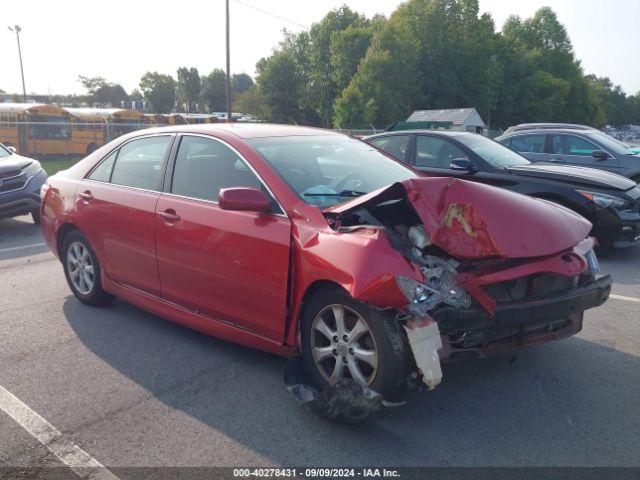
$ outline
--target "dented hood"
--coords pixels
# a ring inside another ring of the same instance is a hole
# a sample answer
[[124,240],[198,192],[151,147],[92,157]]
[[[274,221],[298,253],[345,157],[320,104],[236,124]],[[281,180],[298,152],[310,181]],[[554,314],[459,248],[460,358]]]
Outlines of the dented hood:
[[382,203],[406,198],[416,211],[433,243],[454,257],[461,259],[474,259],[490,257],[516,258],[535,257],[553,254],[574,246],[588,235],[591,225],[587,220],[566,208],[505,190],[478,183],[447,177],[432,178],[416,178],[397,183],[332,207],[326,211],[339,214]]

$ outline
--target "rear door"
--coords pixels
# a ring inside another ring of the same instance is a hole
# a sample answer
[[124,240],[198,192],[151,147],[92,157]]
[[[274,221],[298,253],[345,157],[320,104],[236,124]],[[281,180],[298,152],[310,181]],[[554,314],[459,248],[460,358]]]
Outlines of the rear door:
[[501,142],[513,150],[519,153],[532,162],[551,162],[562,163],[562,158],[549,154],[546,149],[547,134],[543,133],[535,133],[531,134],[525,134],[515,135],[507,139],[506,142]]
[[155,236],[155,209],[158,199],[168,153],[173,137],[169,135],[156,135],[132,140],[124,144],[101,161],[79,185],[77,203],[78,225],[93,247],[106,274],[113,280],[156,296],[160,296],[160,285],[156,259]]
[[219,189],[234,187],[250,187],[259,188],[271,195],[243,157],[226,144],[209,136],[183,135],[171,169],[172,178],[158,202],[155,222],[158,264],[163,298],[216,320],[234,324],[270,339],[282,340],[285,326],[291,227],[290,221],[274,199],[271,213],[242,212],[222,210],[218,204]]
[[390,135],[373,138],[368,142],[399,160],[409,163],[410,161],[409,155],[410,153],[411,135],[408,134],[404,135]]

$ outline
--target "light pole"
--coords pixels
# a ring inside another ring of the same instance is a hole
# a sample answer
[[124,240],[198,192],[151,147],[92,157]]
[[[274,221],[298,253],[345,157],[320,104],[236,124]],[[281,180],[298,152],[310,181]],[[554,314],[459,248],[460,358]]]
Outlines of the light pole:
[[226,0],[226,75],[226,87],[227,119],[227,123],[232,122],[231,101],[230,68],[230,27],[229,4],[229,0]]
[[23,64],[21,52],[20,37],[21,28],[18,24],[13,27],[9,26],[9,30],[16,33],[17,42],[19,55],[21,74],[23,91],[23,100],[26,104],[27,99],[24,76]]

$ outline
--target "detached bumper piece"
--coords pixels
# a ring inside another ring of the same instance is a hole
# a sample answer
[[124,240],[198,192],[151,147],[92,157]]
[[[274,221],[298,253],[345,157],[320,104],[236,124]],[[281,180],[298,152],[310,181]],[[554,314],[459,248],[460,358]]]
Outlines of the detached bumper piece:
[[388,402],[380,394],[369,388],[358,384],[353,379],[343,379],[321,392],[314,388],[311,380],[308,376],[300,356],[294,356],[287,362],[284,372],[284,380],[287,388],[298,401],[326,420],[336,423],[358,423],[363,422],[372,417],[379,417],[389,413],[390,409],[401,404]]
[[573,335],[581,330],[584,311],[599,306],[607,300],[611,289],[612,278],[607,275],[585,285],[574,288],[566,292],[547,297],[529,298],[518,301],[498,304],[493,316],[479,306],[466,309],[447,308],[432,312],[432,317],[437,321],[443,336],[443,348],[440,352],[441,360],[455,360],[467,358],[486,357],[518,348]]

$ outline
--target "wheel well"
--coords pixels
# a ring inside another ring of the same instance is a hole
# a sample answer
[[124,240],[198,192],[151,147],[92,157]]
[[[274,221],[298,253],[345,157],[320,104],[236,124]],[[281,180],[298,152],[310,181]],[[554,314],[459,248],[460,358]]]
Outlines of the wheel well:
[[62,262],[63,254],[62,249],[65,237],[71,232],[78,229],[74,224],[66,223],[61,226],[58,230],[57,236],[57,240],[56,244],[57,244],[58,256]]
[[306,306],[310,298],[311,298],[320,291],[326,288],[337,288],[346,291],[342,286],[335,282],[327,280],[318,280],[309,285],[304,294],[300,303],[296,318],[294,324],[292,326],[295,331],[295,346],[298,347],[299,331],[302,318]]
[[632,182],[633,181],[637,183],[640,183],[640,174],[637,174],[631,177]]

